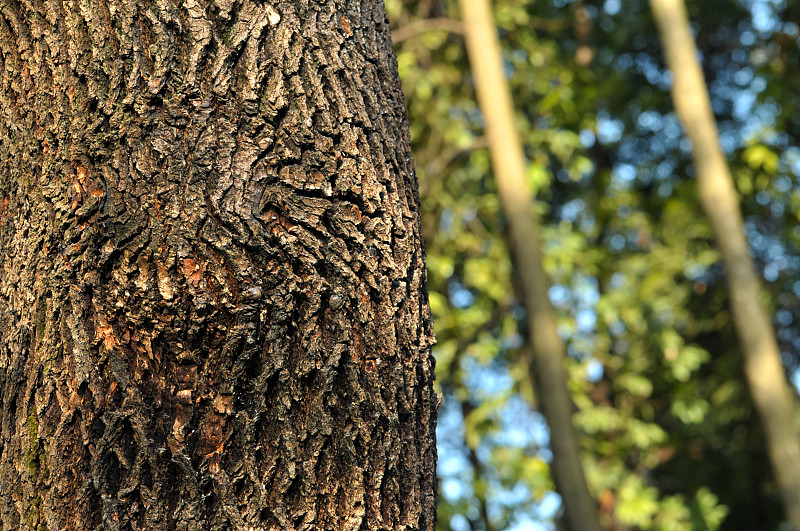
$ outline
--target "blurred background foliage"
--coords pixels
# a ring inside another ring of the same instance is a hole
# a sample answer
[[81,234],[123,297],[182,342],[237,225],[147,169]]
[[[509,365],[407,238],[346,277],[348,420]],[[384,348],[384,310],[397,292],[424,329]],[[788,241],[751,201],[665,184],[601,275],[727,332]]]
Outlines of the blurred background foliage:
[[[699,204],[689,150],[669,98],[670,79],[648,5],[645,0],[495,0],[493,4],[506,66],[544,233],[545,266],[551,285],[550,294],[570,356],[569,374],[588,483],[600,506],[602,525],[611,530],[787,530],[765,451],[762,433],[741,373],[741,358],[728,306],[728,294],[711,231]],[[549,474],[548,430],[536,408],[531,379],[525,314],[490,165],[481,112],[477,107],[456,0],[386,0],[408,111],[420,185],[423,229],[427,244],[430,295],[438,342],[436,349],[438,384],[444,396],[439,423],[439,531],[558,529],[561,504]],[[800,185],[800,0],[700,0],[688,4],[725,151],[739,191],[749,241],[762,276],[788,376],[798,383],[800,371]]]

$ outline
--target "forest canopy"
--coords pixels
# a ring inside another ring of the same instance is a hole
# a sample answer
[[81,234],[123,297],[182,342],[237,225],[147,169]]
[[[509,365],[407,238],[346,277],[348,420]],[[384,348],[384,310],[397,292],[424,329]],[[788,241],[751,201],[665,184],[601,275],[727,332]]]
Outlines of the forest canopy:
[[[609,529],[788,529],[780,494],[768,457],[764,433],[743,372],[743,353],[733,320],[725,267],[700,199],[692,148],[670,95],[673,80],[649,3],[642,0],[571,1],[495,0],[492,5],[525,158],[527,183],[537,196],[530,213],[540,219],[548,292],[568,354],[567,371],[583,468],[603,526]],[[439,418],[439,530],[554,529],[563,517],[563,504],[550,474],[553,453],[528,366],[531,355],[530,336],[519,271],[525,264],[514,263],[508,224],[492,168],[483,112],[478,103],[458,2],[454,0],[386,0],[409,117],[421,193],[431,302],[438,342],[436,349],[438,383],[444,396]],[[800,145],[800,7],[795,0],[706,0],[686,5],[723,152],[737,192],[747,238],[788,380],[800,381],[800,332],[797,326],[800,285]]]

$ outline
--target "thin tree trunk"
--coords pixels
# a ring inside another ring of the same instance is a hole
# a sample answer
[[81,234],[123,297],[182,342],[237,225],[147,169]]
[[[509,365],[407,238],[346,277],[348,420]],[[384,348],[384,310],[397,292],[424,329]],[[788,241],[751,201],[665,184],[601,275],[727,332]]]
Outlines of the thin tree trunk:
[[533,349],[531,372],[535,378],[539,404],[550,429],[550,442],[553,453],[552,471],[556,485],[562,497],[570,529],[584,531],[600,530],[595,501],[590,495],[582,469],[575,430],[572,423],[573,405],[567,388],[565,364],[566,348],[558,334],[555,316],[548,298],[547,281],[544,271],[538,223],[532,212],[533,196],[525,177],[525,164],[521,146],[515,127],[510,91],[503,72],[497,32],[488,0],[461,0],[460,4],[465,24],[467,45],[479,102],[487,128],[494,172],[503,208],[508,220],[513,252],[522,284]]
[[0,515],[0,529],[143,530],[434,530],[436,498],[432,333],[418,214],[419,202],[396,66],[382,1],[96,0],[89,2],[22,0],[0,3]]
[[719,145],[718,134],[684,3],[680,0],[651,0],[652,9],[661,36],[668,65],[673,74],[672,96],[679,116],[693,145],[694,162],[696,166],[702,204],[710,220],[726,267],[733,314],[743,352],[746,378],[766,435],[768,450],[775,476],[781,491],[787,515],[794,528],[800,531],[800,438],[795,424],[796,408],[780,359],[779,349],[762,296],[761,289],[747,246],[737,197],[727,163]]

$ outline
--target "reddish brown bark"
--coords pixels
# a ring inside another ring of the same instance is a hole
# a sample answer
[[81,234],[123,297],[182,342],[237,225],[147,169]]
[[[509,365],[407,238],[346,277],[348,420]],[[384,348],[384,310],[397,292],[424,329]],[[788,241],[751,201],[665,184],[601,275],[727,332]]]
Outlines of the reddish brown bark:
[[435,517],[435,397],[433,390],[432,336],[419,227],[417,187],[409,151],[405,113],[383,6],[379,1],[127,0],[80,2],[27,0],[0,3],[0,335],[0,529],[433,529]]

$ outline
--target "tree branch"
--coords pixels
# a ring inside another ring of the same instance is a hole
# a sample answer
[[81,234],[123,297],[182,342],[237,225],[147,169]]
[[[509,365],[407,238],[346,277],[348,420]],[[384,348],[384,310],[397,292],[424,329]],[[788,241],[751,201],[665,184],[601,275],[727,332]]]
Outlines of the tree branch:
[[437,17],[439,18],[421,19],[417,20],[397,29],[392,32],[392,40],[395,45],[403,41],[420,33],[435,30],[446,31],[458,34],[464,34],[464,29],[463,24],[459,21],[443,17]]

